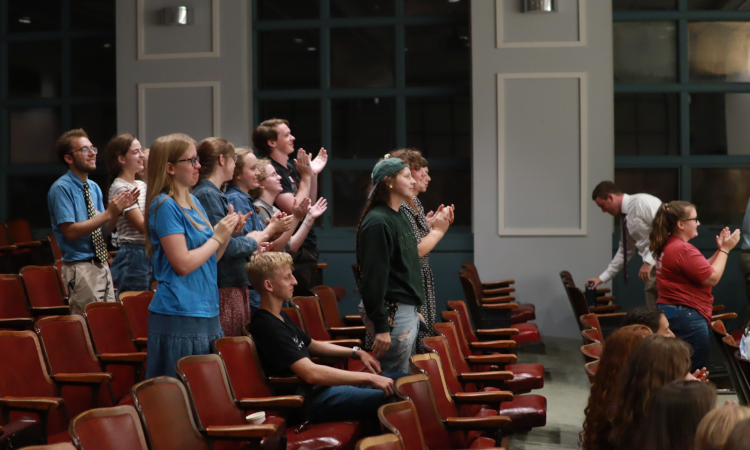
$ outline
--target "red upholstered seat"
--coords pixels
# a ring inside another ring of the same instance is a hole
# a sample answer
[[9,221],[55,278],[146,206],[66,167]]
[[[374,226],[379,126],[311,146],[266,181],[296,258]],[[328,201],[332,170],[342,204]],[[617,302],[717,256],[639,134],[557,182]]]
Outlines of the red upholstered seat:
[[359,316],[348,316],[345,319],[347,323],[341,318],[337,303],[342,299],[337,296],[341,293],[335,291],[335,287],[322,286],[311,287],[311,292],[318,298],[321,310],[326,324],[331,334],[335,337],[339,336],[353,338],[364,339],[366,331]]
[[78,416],[71,422],[70,433],[76,446],[88,450],[115,450],[119,449],[136,450],[148,450],[140,420],[133,406],[119,406],[117,407],[101,408],[88,411]]
[[518,344],[533,342],[537,342],[541,340],[541,336],[536,324],[532,323],[519,323],[512,326],[520,332],[516,335],[509,336]]
[[[479,296],[480,300],[507,295],[515,291],[512,286],[515,280],[506,280],[487,283],[482,283],[476,267],[473,263],[465,262],[462,265],[462,271],[470,277],[476,289],[474,294]],[[516,308],[510,310],[511,322],[513,324],[524,323],[528,321],[536,319],[535,312],[535,306],[532,304],[517,304]]]
[[530,321],[536,319],[535,312],[535,306],[532,304],[519,304],[517,308],[511,310],[511,324],[518,324]]
[[729,333],[733,338],[736,342],[740,342],[743,336],[743,329],[737,329],[739,330],[735,330]]
[[337,338],[341,337],[340,335],[345,334],[351,338],[345,339],[335,339],[331,334],[335,331],[327,327],[317,296],[310,296],[308,297],[292,297],[292,303],[296,306],[302,318],[307,334],[313,339],[339,345],[351,347],[354,346],[362,346],[362,340],[355,336],[361,335],[360,331],[362,327],[354,327],[337,330],[339,335]]
[[399,437],[391,433],[387,433],[382,435],[364,438],[357,443],[356,450],[405,450],[404,444]]
[[142,342],[147,342],[148,334],[148,309],[152,300],[154,293],[150,291],[144,291],[143,293],[136,295],[124,297],[121,294],[120,299],[125,309],[133,337],[136,341],[143,340]]
[[34,322],[26,307],[27,299],[21,276],[13,274],[7,275],[0,275],[0,329],[18,329],[16,330],[32,329]]
[[599,361],[600,360],[598,360],[585,364],[584,368],[587,375],[591,384],[595,383],[594,382],[598,367]]
[[67,304],[67,299],[63,295],[60,279],[56,269],[51,266],[27,266],[22,268],[20,272],[27,294],[32,314],[37,315],[56,315],[69,314],[69,307]]
[[596,360],[600,359],[603,349],[601,343],[596,342],[581,346],[581,351],[583,356],[586,363]]
[[471,343],[486,340],[500,339],[500,335],[504,338],[513,340],[518,344],[541,341],[541,337],[536,324],[530,323],[521,323],[512,325],[512,327],[505,329],[476,330],[472,324],[466,303],[462,301],[448,301],[446,305],[449,310],[447,313],[454,312],[459,316],[454,320],[451,315],[446,316],[444,311],[443,315],[444,319],[454,322],[464,336],[470,344]]

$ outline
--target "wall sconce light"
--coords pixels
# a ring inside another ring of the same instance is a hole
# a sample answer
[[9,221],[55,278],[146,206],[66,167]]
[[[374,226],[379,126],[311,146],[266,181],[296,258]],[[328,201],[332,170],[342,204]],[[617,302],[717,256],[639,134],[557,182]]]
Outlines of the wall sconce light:
[[188,25],[193,24],[193,9],[185,6],[178,6],[176,7],[168,7],[162,8],[161,13],[162,25]]
[[556,12],[557,8],[557,0],[523,0],[523,12],[527,13],[530,12]]

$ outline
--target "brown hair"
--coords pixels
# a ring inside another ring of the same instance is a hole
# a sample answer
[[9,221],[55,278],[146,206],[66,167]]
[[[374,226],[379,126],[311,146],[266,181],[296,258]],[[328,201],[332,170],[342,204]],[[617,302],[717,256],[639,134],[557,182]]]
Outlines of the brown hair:
[[197,154],[200,159],[200,178],[205,178],[211,175],[214,171],[219,160],[219,156],[223,156],[227,160],[234,157],[235,151],[234,145],[223,138],[215,137],[210,137],[203,140],[197,147]]
[[249,192],[249,195],[253,198],[259,198],[264,188],[261,187],[267,178],[267,173],[266,169],[268,165],[272,164],[270,159],[266,158],[259,158],[258,161],[258,168],[259,172],[258,179],[259,187]]
[[745,419],[736,424],[727,438],[723,450],[747,450],[748,446],[748,442],[750,442],[750,419]]
[[582,431],[579,436],[579,444],[583,450],[599,450],[611,447],[608,442],[610,426],[607,416],[612,407],[618,378],[633,347],[645,337],[652,334],[652,330],[646,326],[637,324],[620,328],[616,331],[606,340],[593,385],[592,385],[587,407],[585,409],[585,419]]
[[750,418],[750,408],[738,405],[724,405],[711,411],[703,418],[698,426],[695,439],[695,450],[710,450],[714,448],[722,450],[729,434],[738,422]]
[[113,137],[105,147],[105,155],[108,172],[108,186],[122,173],[122,165],[119,160],[119,157],[127,154],[133,142],[136,138],[131,134],[126,133]]
[[619,187],[616,186],[613,182],[609,181],[601,181],[595,188],[592,193],[592,200],[596,200],[597,198],[601,200],[607,200],[610,194],[617,195],[623,194]]
[[262,155],[267,157],[272,153],[272,149],[268,144],[268,140],[275,141],[278,139],[278,132],[277,127],[283,124],[289,126],[289,122],[284,119],[272,118],[274,119],[265,120],[253,131],[252,138],[253,143]]
[[400,149],[390,153],[390,156],[393,157],[400,158],[404,164],[409,165],[411,170],[417,171],[425,167],[427,167],[428,163],[426,159],[422,156],[421,151],[413,148],[407,148],[405,149]]
[[653,400],[654,395],[661,387],[670,382],[684,377],[690,369],[690,346],[681,340],[653,334],[646,337],[635,345],[628,358],[618,382],[610,418],[612,429],[609,442],[615,443],[622,448],[630,448],[630,444]]
[[235,164],[235,168],[233,174],[233,178],[237,178],[242,176],[242,173],[245,167],[244,157],[253,152],[249,147],[235,147],[235,153],[237,156],[237,160]]
[[684,450],[691,449],[695,446],[696,431],[702,419],[715,407],[716,399],[716,391],[714,387],[706,383],[681,379],[670,382],[657,391],[647,413],[646,418],[636,436],[637,445],[632,447],[645,450]]
[[669,203],[663,203],[659,208],[653,221],[650,236],[650,249],[656,259],[658,259],[662,252],[664,247],[679,221],[688,219],[688,212],[690,208],[695,209],[695,206],[689,202],[676,200]]
[[60,136],[56,142],[55,147],[57,151],[58,156],[61,162],[67,165],[69,164],[65,160],[64,156],[70,153],[72,149],[73,141],[74,139],[83,138],[90,138],[84,130],[79,128],[67,131]]
[[[149,221],[151,205],[154,200],[163,193],[167,196],[154,206],[154,217],[158,212],[158,208],[166,199],[174,196],[176,189],[173,178],[166,170],[167,163],[175,163],[187,150],[191,144],[195,145],[195,141],[186,134],[179,133],[160,137],[150,147],[149,161],[147,177],[149,189],[147,191],[145,218]],[[206,227],[213,229],[209,221],[193,201],[192,196],[188,195],[187,202],[203,220],[204,224],[197,224],[190,215],[186,214],[187,218],[195,228],[200,230]],[[149,234],[150,227],[146,227],[146,237],[145,246],[147,255],[152,257],[152,246]]]

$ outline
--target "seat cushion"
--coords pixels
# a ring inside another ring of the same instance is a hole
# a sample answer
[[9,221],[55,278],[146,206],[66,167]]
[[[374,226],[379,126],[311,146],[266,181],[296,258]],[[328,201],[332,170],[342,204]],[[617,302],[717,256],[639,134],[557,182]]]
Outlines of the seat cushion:
[[504,370],[513,372],[514,376],[513,379],[505,381],[505,387],[514,392],[527,392],[534,389],[541,389],[544,385],[544,367],[540,364],[513,364],[504,366]]
[[126,406],[124,405],[135,407],[134,401],[131,393],[129,393],[123,397],[118,403],[118,406]]
[[518,323],[522,323],[536,319],[535,313],[535,309],[534,305],[530,304],[521,304],[516,308],[511,311],[511,323],[514,324]]
[[543,427],[546,423],[546,398],[539,395],[528,394],[515,396],[514,400],[501,403],[500,407],[499,414],[507,416],[511,418],[513,422],[513,430],[527,430],[536,427]]
[[743,336],[743,329],[737,329],[739,330],[735,330],[729,333],[735,340],[738,344]]
[[363,437],[364,424],[360,421],[349,421],[345,422],[334,422],[314,424],[310,425],[299,434],[295,433],[296,426],[289,426],[286,431],[287,443],[286,450],[353,450],[358,440]]
[[540,341],[540,334],[537,327],[535,323],[521,323],[519,324],[514,324],[513,327],[519,330],[519,334],[511,336],[511,339],[515,341],[518,344],[532,342],[536,342]]

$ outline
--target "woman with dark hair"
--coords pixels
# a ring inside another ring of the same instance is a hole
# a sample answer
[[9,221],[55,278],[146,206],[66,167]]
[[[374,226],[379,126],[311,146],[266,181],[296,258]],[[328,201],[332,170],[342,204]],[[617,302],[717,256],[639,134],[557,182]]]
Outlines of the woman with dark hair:
[[[418,249],[421,267],[421,272],[425,297],[425,302],[419,310],[420,317],[426,325],[425,329],[419,331],[417,342],[418,352],[422,353],[422,338],[434,336],[433,326],[436,319],[436,303],[433,274],[429,261],[429,254],[443,237],[447,231],[448,226],[453,222],[453,206],[445,207],[441,204],[436,213],[432,212],[426,215],[422,205],[416,195],[426,192],[430,179],[427,161],[418,150],[410,149],[403,149],[390,153],[391,157],[399,158],[409,166],[412,177],[415,181],[415,188],[412,197],[401,205],[400,213],[405,214],[411,224],[418,242]],[[448,221],[435,222],[435,214],[447,216]]]
[[669,329],[669,323],[664,314],[661,310],[647,307],[640,307],[632,310],[626,315],[621,324],[621,326],[625,326],[638,324],[648,326],[654,334],[657,334],[668,337],[674,337],[674,333]]
[[712,289],[719,281],[724,271],[729,251],[738,244],[740,236],[739,229],[730,234],[729,228],[724,228],[716,239],[718,250],[707,260],[697,248],[688,242],[697,236],[699,223],[695,206],[685,201],[673,201],[660,207],[653,222],[651,234],[651,249],[657,262],[656,267],[657,287],[658,293],[657,308],[664,312],[674,334],[692,346],[693,350],[691,370],[701,369],[708,365],[709,355],[709,324],[711,320],[713,300]]
[[656,393],[635,440],[635,445],[631,448],[641,450],[689,450],[695,447],[696,432],[701,421],[716,405],[716,391],[714,387],[705,383],[682,380],[675,380],[663,386]]
[[614,402],[614,396],[619,376],[632,348],[645,337],[651,335],[652,331],[647,326],[641,325],[632,325],[622,327],[616,331],[606,340],[585,412],[585,419],[582,431],[579,436],[579,442],[582,450],[606,450],[615,448],[609,441],[609,435],[611,428],[608,416]]
[[[408,219],[399,212],[402,204],[413,197],[415,183],[409,167],[398,158],[387,157],[376,164],[372,173],[372,186],[357,229],[356,244],[357,261],[360,267],[359,285],[362,299],[359,309],[371,340],[375,357],[380,360],[382,372],[409,372],[409,358],[415,353],[419,319],[416,310],[425,302],[416,237]],[[448,220],[442,215],[435,220]]]
[[113,283],[117,288],[117,294],[128,291],[144,291],[149,289],[154,277],[152,261],[145,253],[146,230],[147,224],[145,218],[147,187],[146,183],[136,179],[136,175],[144,169],[145,156],[142,151],[140,142],[131,134],[122,134],[111,139],[105,149],[105,154],[110,181],[109,200],[123,192],[136,190],[140,192],[137,203],[124,210],[117,221],[117,230],[120,247],[114,258],[111,268]]

